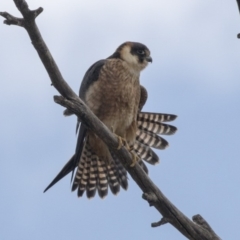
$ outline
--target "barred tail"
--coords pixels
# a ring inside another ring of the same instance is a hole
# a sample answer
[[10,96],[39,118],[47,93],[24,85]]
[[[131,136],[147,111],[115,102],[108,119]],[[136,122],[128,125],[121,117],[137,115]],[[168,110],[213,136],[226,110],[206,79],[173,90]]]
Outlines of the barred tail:
[[177,117],[177,115],[169,114],[158,113],[144,112],[139,112],[138,115],[138,119],[139,121],[156,122],[167,122],[175,120]]
[[133,148],[134,150],[141,159],[143,159],[149,163],[153,165],[154,165],[159,162],[159,159],[155,152],[149,147],[136,141],[134,144]]
[[[176,115],[156,113],[140,112],[137,117],[138,125],[138,129],[136,135],[136,140],[134,144],[133,148],[137,155],[142,159],[151,164],[155,164],[159,162],[159,158],[156,154],[151,148],[164,149],[168,146],[168,142],[163,138],[159,136],[159,134],[166,135],[170,135],[174,134],[177,130],[177,128],[171,125],[162,122],[167,122],[175,120],[177,116]],[[148,170],[144,163],[141,160],[139,163],[146,173]]]
[[126,190],[128,186],[127,177],[127,173],[118,159],[114,155],[110,163],[107,163],[103,160],[98,157],[91,149],[87,140],[85,143],[75,176],[72,187],[72,191],[78,190],[78,196],[81,197],[85,191],[88,198],[94,197],[97,190],[100,197],[103,198],[108,195],[108,186],[113,194],[117,194],[120,190],[120,186]]
[[167,141],[156,134],[142,130],[138,129],[136,135],[136,140],[141,143],[147,146],[152,147],[158,149],[164,149],[169,146]]

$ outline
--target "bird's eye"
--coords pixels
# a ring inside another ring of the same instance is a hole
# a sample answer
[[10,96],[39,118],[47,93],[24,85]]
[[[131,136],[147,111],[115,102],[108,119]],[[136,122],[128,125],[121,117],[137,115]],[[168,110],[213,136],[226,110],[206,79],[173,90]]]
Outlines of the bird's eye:
[[137,50],[137,53],[141,55],[145,54],[145,51],[143,50]]

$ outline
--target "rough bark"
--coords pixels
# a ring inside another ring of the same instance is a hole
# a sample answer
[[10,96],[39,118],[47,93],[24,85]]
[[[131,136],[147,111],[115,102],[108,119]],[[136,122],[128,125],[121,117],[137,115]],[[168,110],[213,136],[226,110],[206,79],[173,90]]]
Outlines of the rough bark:
[[117,138],[111,132],[91,111],[74,92],[65,81],[62,76],[52,56],[43,39],[35,22],[35,18],[43,11],[42,7],[32,11],[29,8],[25,0],[13,0],[16,6],[23,16],[23,18],[17,18],[6,12],[0,12],[0,15],[6,19],[4,23],[8,25],[16,25],[25,28],[29,35],[33,45],[35,48],[50,77],[52,84],[62,96],[54,96],[54,101],[59,104],[67,108],[77,115],[85,125],[87,127],[93,131],[113,150],[134,180],[136,182],[143,192],[143,197],[150,205],[155,207],[160,212],[163,217],[159,222],[151,224],[153,228],[164,224],[169,223],[179,230],[183,235],[189,239],[200,240],[218,240],[220,239],[214,232],[206,221],[199,215],[193,216],[193,222],[174,206],[163,194],[145,173],[137,163],[134,167],[129,167],[132,162],[131,156],[127,150],[123,147],[119,150],[117,150],[118,142]]

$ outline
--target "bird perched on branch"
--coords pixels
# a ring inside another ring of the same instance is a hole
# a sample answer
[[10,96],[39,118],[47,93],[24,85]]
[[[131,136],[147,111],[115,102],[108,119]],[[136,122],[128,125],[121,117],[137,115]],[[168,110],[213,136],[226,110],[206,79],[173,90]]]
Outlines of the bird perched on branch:
[[[176,115],[155,113],[140,112],[147,99],[147,92],[145,88],[141,86],[139,81],[140,73],[152,60],[149,49],[145,45],[135,42],[125,42],[108,58],[95,63],[89,68],[84,77],[80,89],[79,96],[93,112],[119,139],[120,147],[124,144],[126,145],[145,172],[148,172],[147,168],[142,159],[151,164],[155,164],[159,162],[159,158],[151,148],[162,149],[167,148],[168,142],[158,135],[163,134],[169,135],[174,133],[177,129],[173,126],[162,123],[176,119]],[[109,187],[113,194],[117,194],[120,190],[120,186],[126,190],[128,186],[127,173],[120,161],[101,139],[100,139],[90,130],[86,128],[79,118],[76,129],[80,126],[75,154],[46,189],[47,190],[62,178],[77,167],[71,190],[77,190],[79,198],[85,191],[88,198],[94,197],[97,190],[101,198],[106,197]],[[65,110],[64,115],[71,115],[70,110]]]

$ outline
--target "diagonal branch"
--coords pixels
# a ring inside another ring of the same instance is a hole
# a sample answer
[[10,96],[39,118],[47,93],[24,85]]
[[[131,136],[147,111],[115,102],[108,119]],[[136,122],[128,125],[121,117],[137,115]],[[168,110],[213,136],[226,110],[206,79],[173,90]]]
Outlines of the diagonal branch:
[[[236,0],[237,2],[239,13],[240,11],[240,0]],[[240,38],[240,33],[236,36],[239,38]]]
[[25,28],[28,33],[33,45],[35,48],[50,77],[52,84],[59,92],[63,96],[55,96],[53,101],[67,108],[77,115],[85,125],[86,127],[90,129],[108,145],[121,161],[129,173],[144,193],[143,198],[149,202],[150,206],[154,206],[159,211],[163,217],[161,221],[152,225],[153,227],[162,225],[166,223],[169,223],[179,230],[181,233],[189,239],[201,240],[220,239],[213,231],[204,219],[205,224],[201,224],[195,217],[194,220],[197,224],[196,224],[188,218],[171,203],[144,172],[141,167],[137,164],[133,167],[129,167],[132,162],[130,154],[124,147],[117,151],[118,142],[117,138],[110,131],[92,112],[74,92],[65,81],[62,76],[54,60],[43,39],[35,22],[35,18],[43,11],[42,7],[32,11],[29,8],[25,0],[14,0],[16,6],[23,16],[23,18],[17,18],[5,12],[0,12],[0,15],[7,19],[3,22],[9,25],[17,25]]

